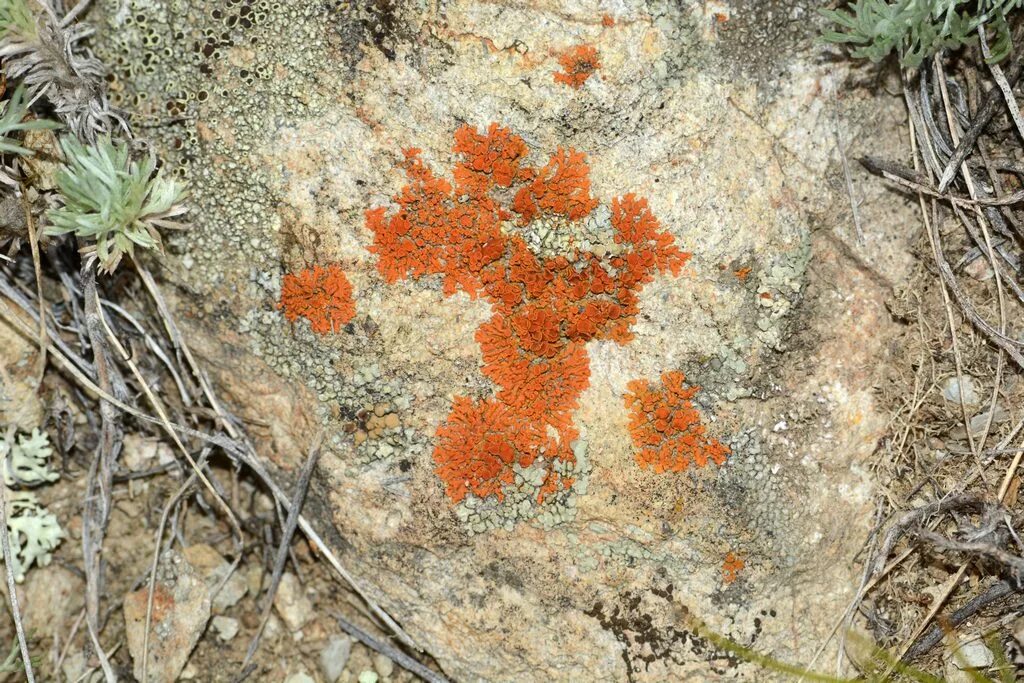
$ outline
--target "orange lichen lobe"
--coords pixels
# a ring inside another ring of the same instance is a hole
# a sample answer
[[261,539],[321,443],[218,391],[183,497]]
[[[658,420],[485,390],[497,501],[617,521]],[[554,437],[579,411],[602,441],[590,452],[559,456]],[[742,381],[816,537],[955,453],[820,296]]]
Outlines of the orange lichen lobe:
[[438,474],[446,484],[448,496],[455,502],[461,501],[470,492],[480,497],[495,494],[499,499],[503,498],[502,487],[514,481],[513,464],[522,459],[521,466],[530,464],[516,452],[515,440],[529,438],[517,431],[506,406],[494,401],[475,402],[465,397],[456,397],[452,411],[446,423],[440,426],[437,433],[438,445],[435,455]]
[[657,388],[646,380],[634,380],[627,385],[628,391],[624,398],[626,407],[630,412],[629,428],[636,451],[635,459],[642,468],[651,468],[657,473],[685,471],[689,466],[704,467],[710,461],[722,466],[730,452],[728,447],[708,435],[692,399],[700,388],[686,385],[684,372],[673,371],[661,374],[662,388]]
[[745,282],[751,273],[753,268],[747,266],[737,269],[734,274],[741,282]]
[[577,220],[586,216],[597,206],[598,201],[590,196],[589,168],[586,164],[586,156],[579,152],[559,148],[548,164],[539,171],[531,183],[518,191],[513,202],[513,210],[520,214],[520,224],[528,223],[539,214],[562,216],[571,220]]
[[455,172],[456,186],[470,194],[479,194],[490,189],[492,183],[500,187],[509,187],[521,174],[520,163],[529,151],[524,141],[509,130],[492,123],[484,135],[469,126],[464,126],[456,131],[454,151],[470,161],[457,167]]
[[342,268],[334,263],[325,267],[314,266],[293,274],[287,274],[283,277],[279,306],[288,321],[293,322],[301,317],[309,320],[312,330],[318,334],[324,335],[330,332],[337,332],[355,317],[355,307],[352,296],[352,287]]
[[604,14],[602,17],[602,26],[606,28],[614,27],[616,23],[614,17],[609,14]]
[[601,67],[598,52],[592,45],[576,45],[562,53],[558,59],[562,71],[554,74],[555,82],[566,84],[575,89],[581,88],[588,78]]
[[723,582],[728,585],[734,583],[738,577],[739,572],[745,567],[745,562],[742,557],[731,551],[726,554],[723,561],[722,568],[722,572]]
[[515,483],[513,466],[530,467],[537,463],[547,470],[537,501],[572,486],[573,479],[553,471],[555,462],[573,463],[572,442],[580,436],[571,417],[589,383],[590,369],[585,343],[593,338],[628,342],[638,311],[640,289],[659,272],[677,274],[690,255],[678,249],[643,200],[630,195],[613,201],[610,220],[614,239],[621,247],[613,258],[574,248],[567,254],[536,256],[517,229],[526,229],[536,221],[581,221],[599,205],[591,195],[589,168],[582,152],[560,148],[540,169],[528,165],[526,143],[508,129],[492,123],[484,133],[465,125],[456,132],[454,150],[461,158],[453,170],[454,184],[434,175],[422,162],[417,149],[406,153],[407,184],[394,199],[399,209],[393,214],[376,207],[365,214],[380,272],[387,281],[440,275],[446,297],[460,290],[490,303],[492,315],[475,333],[482,352],[482,373],[498,387],[494,396],[480,401],[458,396],[447,421],[438,428],[434,457],[437,472],[454,503],[470,495],[503,497],[503,490]]

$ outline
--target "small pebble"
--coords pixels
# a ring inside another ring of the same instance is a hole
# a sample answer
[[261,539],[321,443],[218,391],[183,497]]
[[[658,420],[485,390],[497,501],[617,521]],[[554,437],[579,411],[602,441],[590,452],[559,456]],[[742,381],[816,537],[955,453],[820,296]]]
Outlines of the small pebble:
[[948,655],[958,669],[979,669],[988,667],[992,665],[994,661],[994,656],[992,652],[981,640],[975,639],[959,646],[958,648]]
[[960,403],[962,394],[963,402],[967,405],[976,405],[980,403],[980,396],[978,383],[972,376],[964,375],[962,384],[957,377],[950,377],[943,385],[942,395],[945,400],[952,403]]
[[379,679],[378,675],[375,671],[371,670],[363,670],[359,675],[358,679],[358,683],[378,683]]
[[239,623],[236,619],[224,616],[215,616],[211,623],[213,628],[217,633],[219,639],[224,642],[232,640],[237,634],[239,630]]
[[394,672],[394,664],[392,660],[386,656],[378,653],[374,656],[373,663],[374,668],[379,675],[385,679],[389,678]]
[[284,627],[280,619],[274,614],[272,614],[267,621],[264,631],[264,639],[267,641],[271,641],[280,637]]
[[333,635],[320,654],[320,666],[327,683],[334,683],[339,679],[349,660],[353,643],[352,639],[341,635]]
[[299,582],[298,577],[287,571],[282,577],[276,594],[274,598],[274,605],[279,615],[291,631],[298,631],[313,617],[314,611],[306,589]]

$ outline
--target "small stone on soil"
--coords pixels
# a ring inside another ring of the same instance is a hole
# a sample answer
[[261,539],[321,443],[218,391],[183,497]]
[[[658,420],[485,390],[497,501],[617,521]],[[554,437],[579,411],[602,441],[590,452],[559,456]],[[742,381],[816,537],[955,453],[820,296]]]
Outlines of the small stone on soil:
[[353,642],[351,638],[339,635],[334,635],[329,640],[320,654],[320,664],[321,670],[327,683],[335,683],[340,677],[350,657]]
[[218,638],[225,642],[232,640],[237,634],[239,630],[239,621],[233,618],[222,616],[217,616],[212,619],[212,627],[217,633]]
[[[163,556],[157,568],[157,577],[152,605],[147,672],[147,681],[174,681],[187,663],[190,654],[210,619],[211,607],[209,589],[191,565],[178,552],[170,551]],[[145,587],[124,597],[124,610],[128,648],[133,659],[135,679],[142,680],[142,661],[146,616],[149,603],[149,588]]]
[[382,654],[378,654],[374,656],[373,662],[374,668],[381,678],[387,679],[394,673],[394,664],[390,658]]
[[295,575],[291,573],[285,573],[282,577],[278,590],[274,598],[274,606],[290,631],[298,631],[313,617],[313,607],[302,586]]

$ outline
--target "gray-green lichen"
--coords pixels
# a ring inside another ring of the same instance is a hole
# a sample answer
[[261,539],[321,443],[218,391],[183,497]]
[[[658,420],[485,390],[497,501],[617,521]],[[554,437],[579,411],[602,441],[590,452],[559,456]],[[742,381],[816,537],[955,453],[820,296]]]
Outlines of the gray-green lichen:
[[[214,290],[228,277],[225,267],[277,269],[281,225],[274,212],[281,198],[272,177],[276,170],[261,164],[255,153],[287,123],[322,115],[332,100],[328,93],[339,90],[350,79],[366,33],[378,24],[377,7],[356,7],[364,3],[310,3],[257,0],[206,1],[202,0],[110,0],[100,3],[99,11],[106,19],[95,42],[99,54],[112,69],[110,87],[115,103],[133,112],[133,124],[156,142],[170,169],[192,183],[192,202],[199,217],[188,239],[191,268],[179,274],[198,290]],[[335,80],[310,89],[309,80],[313,73]]]
[[561,216],[541,217],[532,221],[525,226],[519,226],[512,222],[505,222],[502,226],[503,231],[520,235],[533,253],[541,259],[547,259],[563,256],[571,258],[577,250],[590,252],[599,258],[618,255],[624,250],[614,239],[615,232],[611,222],[611,211],[606,204],[599,205],[584,219],[573,221]]
[[770,265],[757,273],[757,303],[760,309],[756,324],[760,341],[773,350],[782,351],[785,347],[785,322],[792,310],[799,300],[800,294],[806,280],[806,269],[811,257],[810,243],[806,240],[797,251],[780,256],[772,261]]
[[[576,461],[571,463],[559,460],[549,464],[539,460],[528,467],[513,465],[515,479],[513,485],[505,491],[504,499],[500,501],[493,495],[482,499],[470,494],[455,507],[455,514],[466,526],[469,533],[474,534],[500,528],[511,531],[517,523],[526,521],[534,523],[544,530],[575,519],[578,496],[586,495],[590,473],[590,465],[587,452],[588,444],[582,437],[571,444]],[[574,481],[569,487],[548,493],[543,493],[543,486],[552,471],[562,478],[570,478]]]
[[755,429],[746,429],[733,437],[728,444],[733,451],[712,488],[727,507],[737,523],[732,531],[742,542],[742,546],[784,566],[790,566],[797,561],[799,548],[792,541],[800,535],[794,533],[799,523],[795,513],[798,508],[792,501],[794,483],[778,457],[763,446],[761,439]]
[[417,430],[403,425],[402,418],[411,410],[412,398],[399,373],[381,373],[379,350],[369,338],[358,320],[341,334],[328,337],[315,334],[305,319],[289,325],[271,304],[268,310],[253,310],[240,321],[239,329],[250,340],[250,350],[282,376],[302,381],[318,400],[318,416],[327,436],[328,443],[340,451],[346,444],[354,446],[353,465],[365,465],[397,455],[417,456],[424,452],[428,439]]
[[22,582],[32,565],[45,566],[51,562],[53,552],[65,536],[55,515],[44,507],[33,492],[17,489],[51,483],[59,478],[59,473],[53,470],[50,458],[52,451],[48,436],[35,428],[30,435],[19,435],[12,426],[0,439],[0,459],[3,465],[3,481],[0,485],[5,487],[7,530],[12,562],[11,570],[17,582]]

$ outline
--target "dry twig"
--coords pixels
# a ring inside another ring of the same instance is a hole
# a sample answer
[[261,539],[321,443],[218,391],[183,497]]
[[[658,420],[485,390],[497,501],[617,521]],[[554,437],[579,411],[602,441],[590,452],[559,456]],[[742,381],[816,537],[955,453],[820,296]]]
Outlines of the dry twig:
[[284,528],[274,564],[270,586],[266,596],[260,622],[248,648],[241,667],[242,672],[238,680],[242,680],[250,674],[250,663],[258,647],[262,633],[271,614],[274,598],[277,592],[289,554],[289,550],[297,527],[300,514],[315,466],[319,459],[322,440],[322,435],[317,435],[305,464],[302,469],[293,494],[291,507]]

